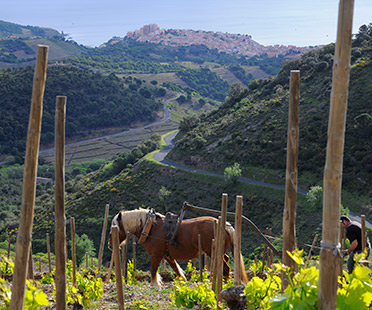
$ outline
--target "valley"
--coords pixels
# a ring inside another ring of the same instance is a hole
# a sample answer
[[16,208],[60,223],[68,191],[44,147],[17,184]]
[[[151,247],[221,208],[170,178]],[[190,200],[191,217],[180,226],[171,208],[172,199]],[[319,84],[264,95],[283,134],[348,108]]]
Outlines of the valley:
[[[42,146],[38,177],[54,179],[53,152],[49,150],[54,138],[54,103],[56,94],[68,94],[66,128],[69,142],[66,146],[66,217],[76,217],[77,232],[79,236],[86,234],[97,250],[100,239],[96,231],[103,223],[103,210],[106,204],[110,205],[110,218],[119,211],[151,207],[161,213],[178,212],[184,201],[200,206],[218,210],[221,205],[221,193],[229,193],[229,211],[233,211],[236,195],[244,196],[244,215],[252,220],[261,230],[270,227],[274,235],[280,236],[282,231],[282,213],[284,200],[285,162],[289,71],[301,70],[299,188],[307,192],[317,186],[322,186],[334,45],[331,44],[304,54],[301,58],[289,61],[261,57],[245,58],[219,53],[204,46],[178,47],[128,40],[119,40],[102,48],[82,50],[80,55],[62,58],[48,68],[42,135]],[[342,211],[372,216],[370,181],[371,177],[371,107],[370,103],[372,64],[370,56],[371,37],[366,30],[353,41],[351,75],[343,176]],[[7,160],[0,170],[0,240],[7,240],[10,233],[14,244],[21,201],[24,147],[28,113],[32,67],[22,67],[22,62],[14,62],[11,68],[0,70],[2,96],[0,100],[1,115],[0,142],[1,159]],[[37,183],[33,237],[33,251],[37,253],[45,250],[45,233],[54,231],[53,202],[53,183]],[[299,242],[309,244],[316,233],[321,233],[322,198],[319,190],[316,200],[310,201],[304,193],[298,194],[296,226]],[[153,159],[152,152],[160,148],[160,136],[179,128],[174,147],[165,159],[190,168],[189,172],[160,164]],[[240,163],[243,178],[267,184],[277,184],[277,188],[261,186],[240,181],[235,184],[226,182],[222,177],[225,168]],[[249,231],[243,237],[244,256],[249,263],[263,251],[263,244]],[[148,258],[143,249],[138,252],[139,268],[148,269]],[[153,123],[163,116],[164,102],[171,112],[170,118],[162,123]],[[106,248],[103,258],[108,262],[110,254]],[[154,124],[136,130],[142,124]],[[64,45],[75,44],[62,39]],[[280,238],[275,241],[280,246]]]

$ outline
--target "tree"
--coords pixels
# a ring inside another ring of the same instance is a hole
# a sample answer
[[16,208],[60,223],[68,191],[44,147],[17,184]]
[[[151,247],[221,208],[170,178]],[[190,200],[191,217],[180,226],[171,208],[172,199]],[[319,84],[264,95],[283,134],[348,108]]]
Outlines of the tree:
[[93,241],[89,239],[89,237],[85,234],[84,234],[80,236],[76,234],[76,257],[77,265],[79,265],[83,262],[85,255],[85,253],[87,253],[91,256],[95,256],[95,250],[94,246]]
[[248,90],[247,88],[243,88],[241,84],[239,83],[234,83],[231,87],[228,92],[228,99],[226,102],[232,105],[233,104],[237,103],[235,102],[240,102],[242,99],[248,95]]
[[320,186],[312,186],[306,196],[306,199],[309,204],[313,207],[317,209],[318,209],[321,207],[323,199],[323,188]]
[[160,97],[162,97],[166,95],[166,90],[163,88],[159,88],[157,92],[157,95]]
[[159,189],[158,196],[158,197],[161,203],[164,205],[166,211],[167,209],[168,211],[168,208],[165,203],[167,198],[171,195],[171,191],[167,190],[167,188],[163,186]]
[[182,95],[177,98],[177,102],[180,104],[182,104],[186,102],[186,97],[183,95]]
[[224,171],[224,175],[226,182],[236,184],[238,180],[241,175],[242,170],[241,172],[240,166],[238,163],[234,163],[234,165],[229,167],[226,167]]

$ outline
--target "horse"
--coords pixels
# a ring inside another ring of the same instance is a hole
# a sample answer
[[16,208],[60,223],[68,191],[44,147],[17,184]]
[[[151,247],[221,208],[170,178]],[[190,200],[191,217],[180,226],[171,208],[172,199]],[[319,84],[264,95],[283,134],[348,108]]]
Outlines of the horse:
[[[160,264],[163,258],[167,261],[177,276],[182,278],[186,282],[186,278],[184,272],[179,265],[176,260],[187,261],[199,257],[199,248],[198,235],[200,234],[202,252],[211,257],[212,241],[214,237],[214,227],[217,219],[209,216],[205,216],[182,220],[176,234],[176,243],[171,242],[164,232],[165,216],[150,209],[144,209],[143,208],[127,211],[121,211],[113,217],[111,228],[115,226],[119,227],[119,243],[121,244],[127,241],[129,236],[133,234],[139,239],[137,243],[143,243],[145,249],[151,258],[151,285],[160,288],[161,286],[161,278],[157,271]],[[230,275],[229,257],[226,253],[229,245],[233,253],[234,233],[234,229],[231,224],[227,222],[225,230],[224,261],[223,274],[226,279]],[[240,254],[242,282],[248,282],[242,255]],[[108,246],[111,251],[111,233],[108,242]],[[153,225],[148,224],[149,222]]]

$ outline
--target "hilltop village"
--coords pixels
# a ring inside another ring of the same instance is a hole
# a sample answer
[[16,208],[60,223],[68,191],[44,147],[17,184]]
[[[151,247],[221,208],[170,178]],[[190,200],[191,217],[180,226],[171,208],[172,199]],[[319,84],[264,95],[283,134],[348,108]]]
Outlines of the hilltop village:
[[204,45],[211,49],[216,49],[220,52],[223,52],[229,54],[239,54],[250,57],[261,54],[267,54],[268,57],[275,57],[279,55],[285,55],[289,58],[299,58],[299,56],[315,47],[298,47],[290,45],[288,46],[281,45],[267,46],[262,45],[253,40],[251,36],[246,34],[234,34],[199,30],[171,29],[162,29],[156,24],[150,24],[142,27],[141,29],[133,31],[127,33],[127,37],[142,42],[148,42],[172,46]]

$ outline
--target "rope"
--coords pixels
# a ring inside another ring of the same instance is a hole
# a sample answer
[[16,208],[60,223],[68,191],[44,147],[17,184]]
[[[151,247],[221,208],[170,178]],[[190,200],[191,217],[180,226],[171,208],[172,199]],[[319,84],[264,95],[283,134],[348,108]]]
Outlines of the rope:
[[321,241],[321,248],[329,250],[333,250],[333,254],[334,256],[341,255],[340,251],[341,247],[341,244],[339,243],[336,245],[332,245],[325,243],[327,242]]
[[[269,239],[281,241],[283,241],[284,240],[280,237],[276,235],[272,234],[270,235],[264,234],[265,237]],[[303,243],[301,242],[297,242],[297,246],[298,245],[305,247],[311,248],[313,246],[310,244]],[[252,232],[257,234],[257,232],[248,226],[243,224],[242,226],[248,230],[250,230]],[[316,249],[320,250],[322,248],[318,246],[314,246],[314,249]]]

